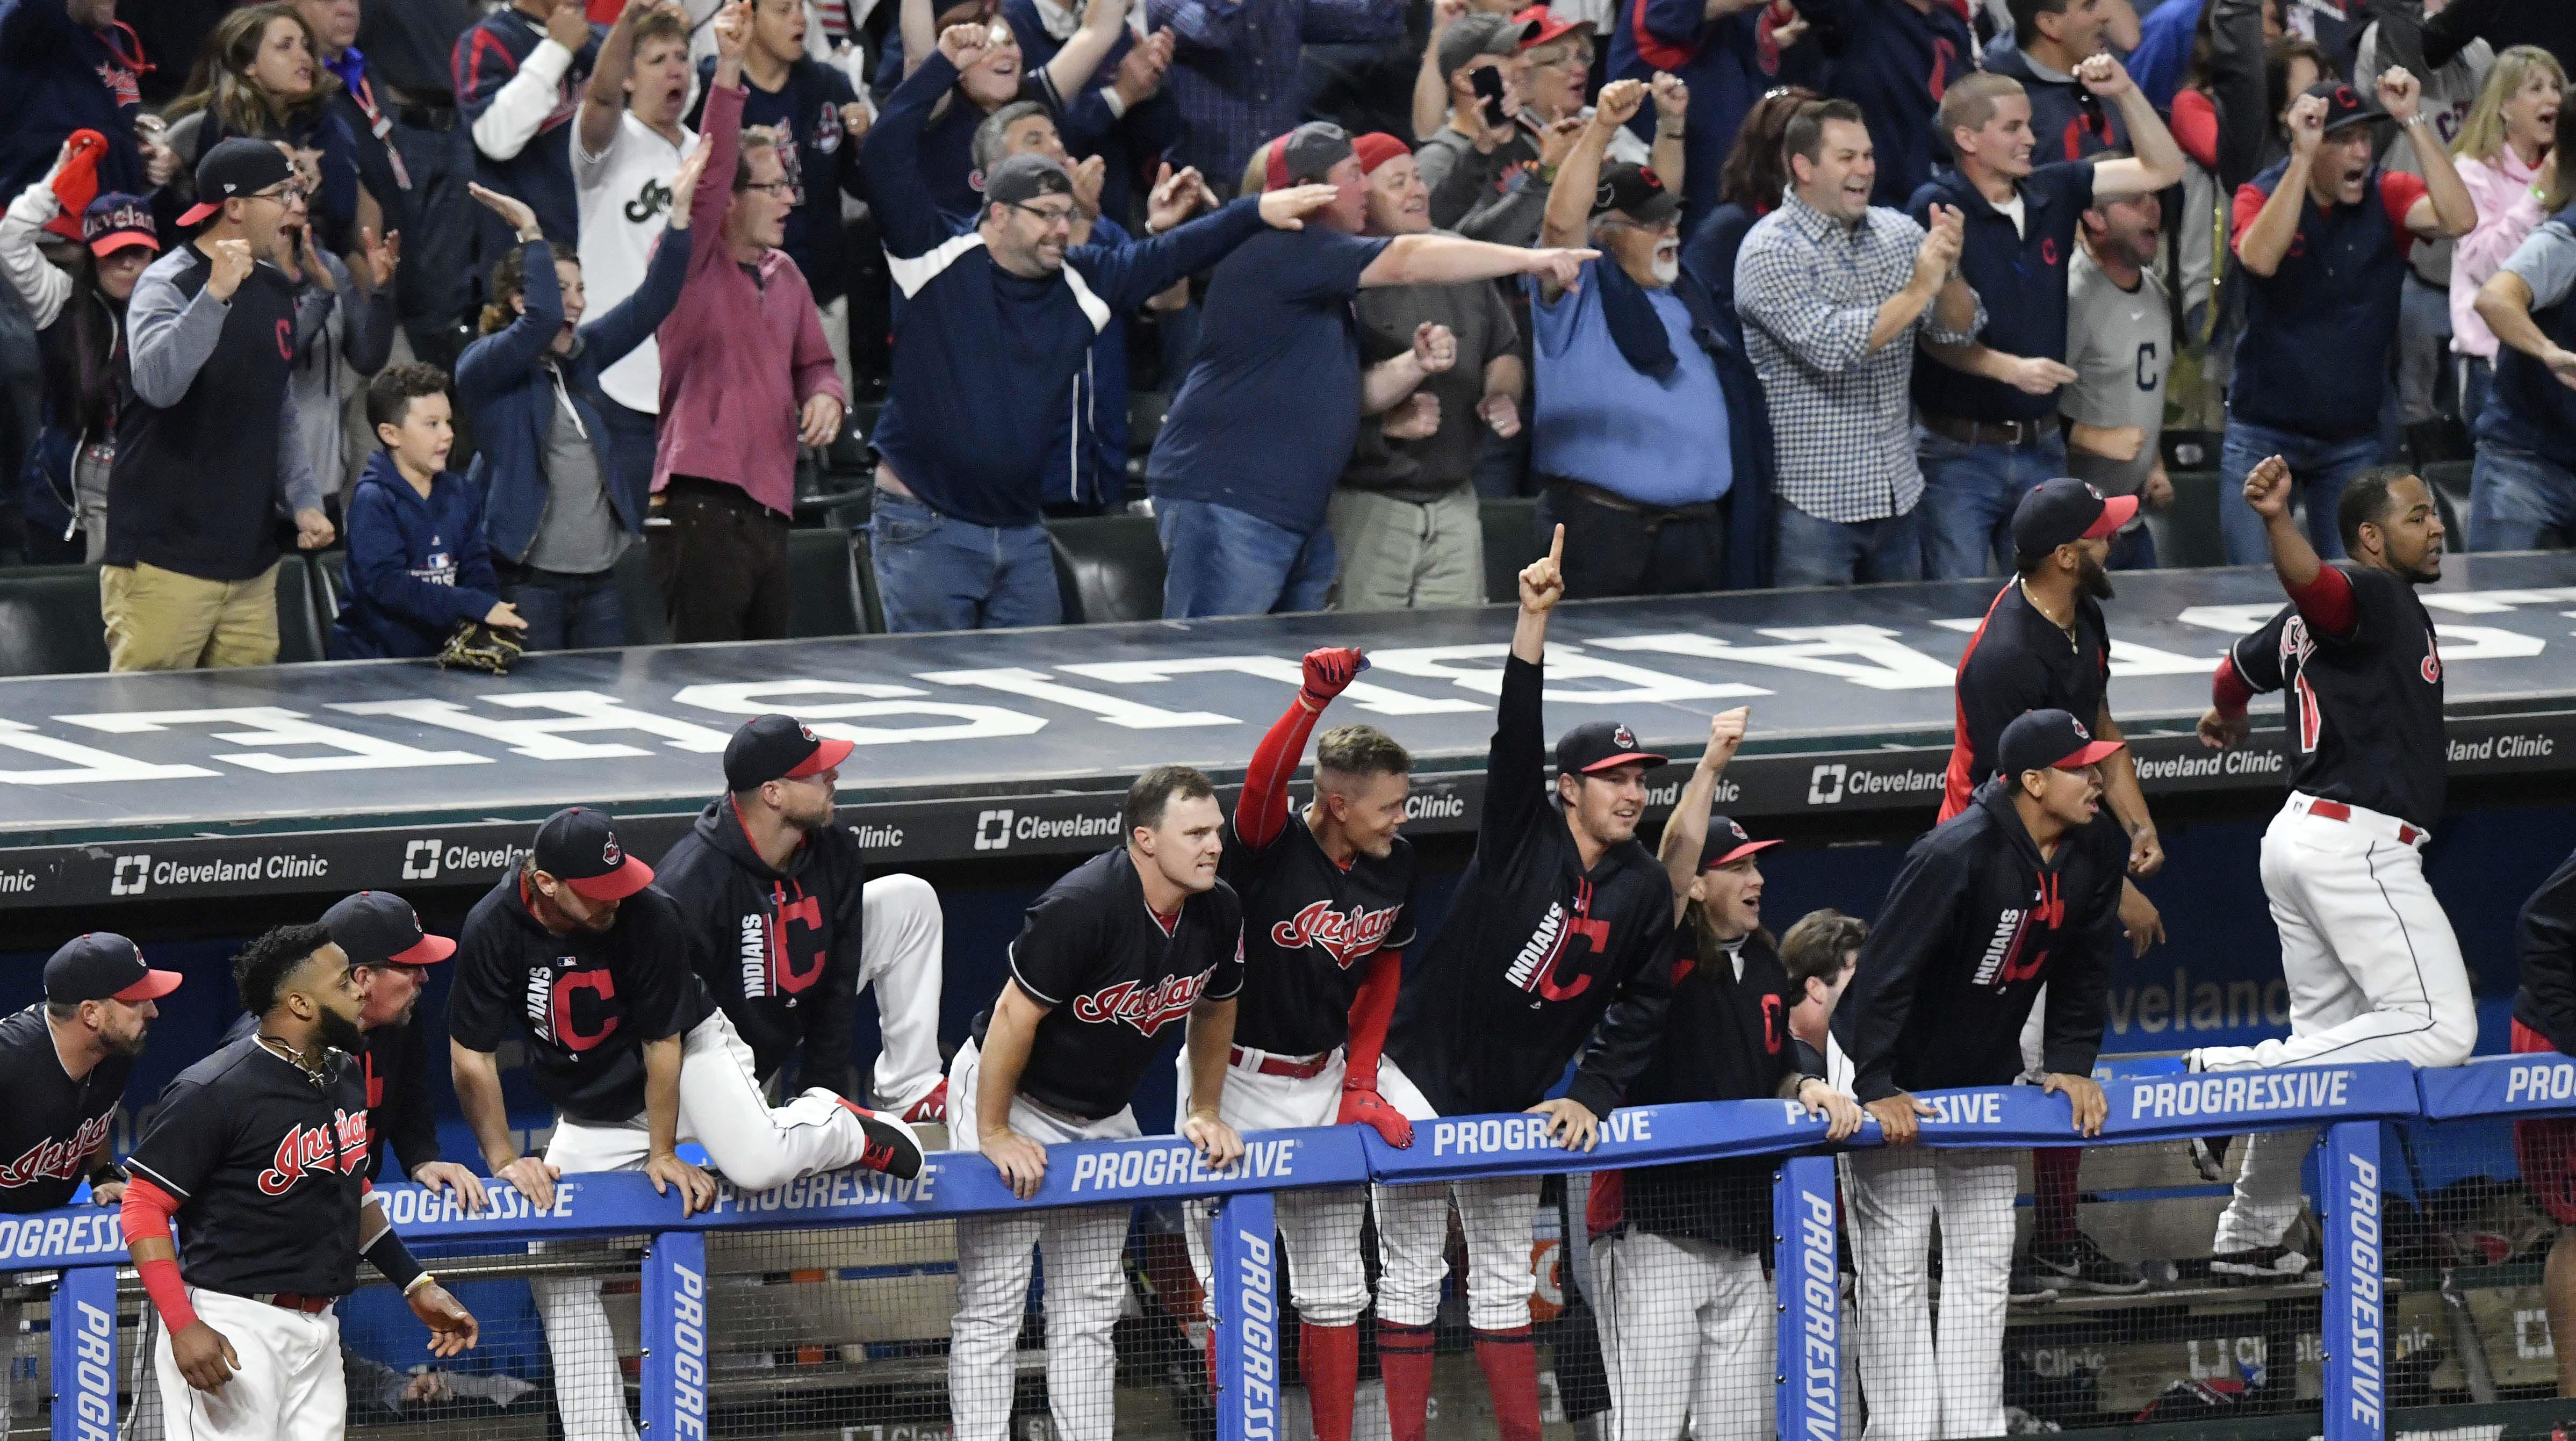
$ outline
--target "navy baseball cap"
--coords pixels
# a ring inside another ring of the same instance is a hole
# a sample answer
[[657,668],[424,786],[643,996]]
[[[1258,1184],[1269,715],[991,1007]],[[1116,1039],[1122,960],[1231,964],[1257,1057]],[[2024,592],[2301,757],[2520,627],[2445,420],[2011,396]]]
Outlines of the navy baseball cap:
[[180,986],[181,973],[148,968],[133,941],[116,933],[96,932],[80,935],[62,945],[48,961],[43,977],[46,1000],[67,1006],[85,1001],[113,999],[127,1003],[159,999]]
[[103,257],[125,248],[140,246],[159,253],[161,246],[149,204],[139,196],[123,193],[108,193],[97,196],[85,209],[82,216],[82,237],[94,255]]
[[1755,841],[1739,822],[1725,815],[1715,814],[1710,817],[1701,852],[1700,871],[1714,869],[1782,843],[1776,839]]
[[355,966],[425,966],[445,960],[453,954],[457,944],[451,939],[427,934],[410,903],[390,892],[362,891],[343,898],[326,911],[320,921]]
[[2112,537],[2136,515],[2140,501],[2133,495],[2107,497],[2082,480],[2064,476],[2043,482],[2023,497],[2014,514],[2012,529],[2015,550],[2022,556],[2044,556],[2059,546],[2081,540]]
[[219,142],[208,152],[195,171],[198,203],[180,216],[177,223],[184,228],[198,225],[219,211],[224,200],[250,196],[291,179],[295,173],[291,161],[273,142],[236,136]]
[[2014,778],[2034,769],[2082,770],[2123,749],[2123,742],[2094,740],[2084,725],[2063,709],[2029,710],[2006,726],[1998,745],[2000,773]]
[[2325,134],[2356,123],[2368,123],[2391,118],[2386,110],[2345,82],[2329,80],[2312,85],[2301,97],[2323,98],[2327,106],[2322,128]]
[[1590,212],[1593,218],[1616,212],[1640,225],[1651,229],[1677,217],[1682,202],[1651,168],[1623,162],[1604,166],[1600,171]]
[[841,765],[855,748],[850,740],[822,738],[794,718],[783,714],[767,714],[745,723],[728,742],[724,757],[724,772],[731,791],[746,791],[772,780],[806,778]]
[[602,811],[584,807],[568,807],[549,816],[538,829],[533,847],[536,868],[559,879],[590,901],[623,900],[651,883],[654,873],[648,865],[624,851],[614,832],[612,819]]
[[1576,726],[1562,736],[1555,751],[1559,774],[1591,774],[1628,762],[1643,762],[1649,769],[1667,764],[1667,756],[1642,750],[1628,725],[1609,721],[1595,721]]

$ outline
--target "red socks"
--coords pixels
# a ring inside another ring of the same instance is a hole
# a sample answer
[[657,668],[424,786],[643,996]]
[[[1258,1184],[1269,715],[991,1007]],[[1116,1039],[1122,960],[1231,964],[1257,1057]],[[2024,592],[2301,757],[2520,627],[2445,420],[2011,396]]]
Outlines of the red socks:
[[1302,1365],[1317,1441],[1351,1441],[1359,1363],[1357,1324],[1330,1327],[1304,1323],[1301,1328]]
[[1475,1350],[1495,1409],[1498,1432],[1503,1441],[1540,1441],[1541,1429],[1534,1341],[1530,1328],[1525,1326],[1506,1331],[1475,1331]]
[[1378,1344],[1393,1441],[1424,1441],[1427,1430],[1427,1406],[1433,1382],[1433,1328],[1404,1326],[1380,1320],[1378,1324]]
[[2033,1243],[2054,1246],[2072,1242],[2078,1234],[2079,1173],[2083,1150],[2075,1147],[2052,1147],[2033,1150],[2034,1202]]

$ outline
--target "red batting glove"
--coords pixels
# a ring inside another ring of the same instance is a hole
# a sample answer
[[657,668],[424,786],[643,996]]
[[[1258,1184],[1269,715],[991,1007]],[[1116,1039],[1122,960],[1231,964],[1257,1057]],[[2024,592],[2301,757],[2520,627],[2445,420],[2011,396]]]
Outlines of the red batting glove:
[[1367,668],[1368,663],[1358,648],[1323,648],[1309,652],[1303,659],[1303,680],[1299,696],[1313,709],[1320,712]]
[[1336,1124],[1364,1124],[1374,1128],[1387,1143],[1399,1149],[1408,1149],[1413,1141],[1413,1124],[1373,1090],[1346,1088],[1343,1092]]

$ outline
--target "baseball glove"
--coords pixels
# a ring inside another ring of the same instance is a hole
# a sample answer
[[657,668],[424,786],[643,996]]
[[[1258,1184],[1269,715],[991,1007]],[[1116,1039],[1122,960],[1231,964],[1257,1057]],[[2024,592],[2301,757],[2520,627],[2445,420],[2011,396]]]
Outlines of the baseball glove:
[[441,668],[482,670],[497,675],[505,675],[524,653],[524,645],[514,635],[478,620],[460,621],[436,659]]

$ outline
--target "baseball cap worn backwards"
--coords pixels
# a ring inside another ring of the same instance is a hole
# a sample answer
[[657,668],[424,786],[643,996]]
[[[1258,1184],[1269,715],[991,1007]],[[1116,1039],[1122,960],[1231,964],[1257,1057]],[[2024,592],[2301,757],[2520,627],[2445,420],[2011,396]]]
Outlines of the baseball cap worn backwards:
[[536,868],[560,880],[587,899],[598,901],[620,900],[650,885],[654,873],[648,865],[624,851],[614,832],[612,819],[603,812],[585,807],[569,807],[550,815],[538,828],[533,849]]
[[987,203],[1016,205],[1043,195],[1073,195],[1072,179],[1061,163],[1050,157],[1034,153],[1023,153],[1005,159],[983,177],[983,193]]
[[1511,17],[1479,12],[1460,17],[1442,32],[1437,48],[1437,61],[1444,79],[1485,55],[1512,57],[1543,29],[1542,23],[1528,18],[1528,12]]
[[1266,168],[1267,188],[1276,190],[1295,184],[1323,182],[1334,166],[1355,152],[1350,136],[1340,127],[1329,122],[1315,121],[1302,124],[1272,144]]

